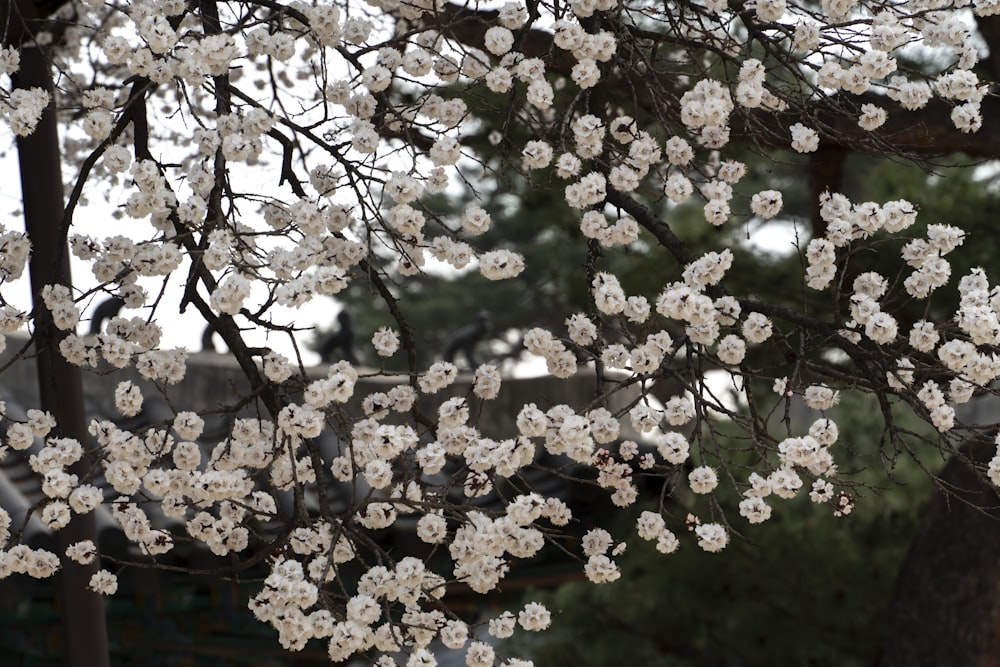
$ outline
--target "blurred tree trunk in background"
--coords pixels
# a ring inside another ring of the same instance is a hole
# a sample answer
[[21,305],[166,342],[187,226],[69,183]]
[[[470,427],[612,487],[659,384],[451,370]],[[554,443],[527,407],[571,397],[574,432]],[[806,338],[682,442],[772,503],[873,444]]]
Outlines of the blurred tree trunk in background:
[[[38,87],[48,91],[52,99],[32,134],[17,139],[25,228],[33,247],[29,265],[35,316],[33,336],[36,350],[41,407],[55,417],[58,426],[51,436],[76,439],[86,448],[89,440],[84,413],[81,370],[67,361],[59,351],[59,343],[67,334],[55,326],[52,315],[42,303],[41,294],[44,285],[59,284],[72,288],[66,233],[60,229],[64,212],[64,198],[54,85],[49,57],[36,45],[21,47],[21,67],[12,77],[17,88],[28,89]],[[58,604],[62,623],[64,664],[68,667],[106,667],[109,663],[104,601],[99,594],[87,588],[91,577],[100,567],[99,559],[88,565],[77,564],[66,557],[66,547],[86,539],[98,544],[94,513],[74,514],[68,524],[56,533],[56,548],[61,561]],[[6,3],[0,14],[30,34],[41,9],[30,2]],[[69,473],[85,479],[93,465],[84,458],[67,468]],[[8,38],[25,34],[18,30],[7,32]]]
[[885,667],[911,667],[915,665],[935,665],[953,667],[982,667],[1000,665],[1000,643],[997,636],[997,625],[1000,615],[1000,502],[995,489],[972,468],[966,457],[980,464],[988,462],[996,450],[992,445],[983,443],[970,448],[965,457],[954,456],[939,476],[940,486],[931,499],[920,528],[898,576],[888,624],[884,654],[881,664]]

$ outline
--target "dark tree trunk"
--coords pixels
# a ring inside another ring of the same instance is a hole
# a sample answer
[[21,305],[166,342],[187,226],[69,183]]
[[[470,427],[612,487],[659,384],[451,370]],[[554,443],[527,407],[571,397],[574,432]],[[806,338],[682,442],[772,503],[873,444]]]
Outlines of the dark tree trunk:
[[[66,334],[55,327],[51,315],[41,302],[40,292],[45,284],[71,285],[68,251],[60,226],[64,210],[64,198],[56,116],[53,103],[45,111],[34,133],[18,140],[18,149],[26,230],[33,247],[29,268],[32,287],[39,387],[42,407],[57,419],[57,436],[75,438],[86,447],[89,439],[83,410],[82,380],[79,368],[69,364],[59,352],[58,344]],[[98,543],[94,514],[75,515],[66,527],[56,533],[56,542],[62,565],[59,575],[59,601],[63,632],[64,664],[68,667],[108,667],[109,661],[103,598],[87,589],[90,578],[98,569],[98,562],[83,567],[66,558],[65,550],[68,545],[87,539]],[[27,47],[21,51],[21,67],[15,76],[16,85],[22,88],[41,87],[53,94],[50,65],[39,48]],[[68,469],[82,478],[90,466],[85,459]]]
[[[939,478],[952,492],[936,491],[926,512],[923,523],[900,571],[892,604],[881,666],[886,667],[911,667],[921,665],[956,667],[990,667],[1000,665],[1000,643],[997,636],[997,625],[1000,615],[1000,498],[990,482],[981,478],[968,464],[956,457],[949,462]],[[992,443],[973,446],[967,455],[979,463],[987,463],[996,450]]]

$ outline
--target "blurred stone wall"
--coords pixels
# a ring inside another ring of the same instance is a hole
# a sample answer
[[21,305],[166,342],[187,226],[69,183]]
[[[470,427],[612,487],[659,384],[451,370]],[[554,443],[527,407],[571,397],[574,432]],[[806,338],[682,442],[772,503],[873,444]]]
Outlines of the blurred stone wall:
[[[145,401],[144,407],[161,419],[176,411],[224,410],[250,394],[249,384],[234,358],[229,354],[189,353],[185,379],[175,385],[157,387],[140,377],[134,368],[119,370],[102,363],[97,369],[83,368],[83,376],[88,415],[115,415],[114,392],[119,381],[131,380],[141,387]],[[514,420],[524,403],[534,403],[543,411],[560,403],[579,409],[594,402],[598,378],[591,368],[582,367],[573,378],[562,380],[549,376],[526,378],[504,378],[499,397],[483,405],[471,392],[472,373],[462,373],[451,387],[433,396],[421,396],[421,408],[433,421],[438,404],[454,396],[468,396],[473,417],[478,416],[478,427],[485,436],[496,438],[516,436]],[[38,407],[38,392],[35,362],[28,339],[8,335],[6,349],[0,356],[0,384],[26,408]],[[362,416],[361,401],[370,393],[387,390],[408,380],[405,376],[360,378],[353,398],[343,407],[348,416]],[[634,386],[628,390],[613,392],[609,409],[628,408],[640,395]],[[311,377],[322,377],[328,369],[325,365],[306,369]],[[622,437],[638,438],[626,423]],[[243,409],[242,414],[255,414],[254,407]],[[361,368],[361,375],[374,371]]]

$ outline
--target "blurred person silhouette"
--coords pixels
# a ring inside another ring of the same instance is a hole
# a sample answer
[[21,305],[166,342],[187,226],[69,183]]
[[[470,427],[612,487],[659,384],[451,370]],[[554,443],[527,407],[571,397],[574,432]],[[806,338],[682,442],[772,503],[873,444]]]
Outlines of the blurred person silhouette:
[[97,335],[101,333],[104,323],[117,315],[125,305],[125,300],[118,296],[112,296],[96,306],[92,315],[90,325],[89,335]]
[[319,349],[319,353],[323,362],[328,364],[335,360],[334,351],[340,350],[339,358],[355,365],[359,362],[354,352],[354,334],[352,318],[346,308],[341,310],[337,317],[339,329],[325,339]]
[[462,352],[471,369],[475,369],[480,365],[475,353],[475,347],[485,336],[491,325],[490,315],[486,310],[480,310],[476,320],[473,324],[462,327],[451,336],[445,343],[442,353],[443,360],[452,363],[457,352]]

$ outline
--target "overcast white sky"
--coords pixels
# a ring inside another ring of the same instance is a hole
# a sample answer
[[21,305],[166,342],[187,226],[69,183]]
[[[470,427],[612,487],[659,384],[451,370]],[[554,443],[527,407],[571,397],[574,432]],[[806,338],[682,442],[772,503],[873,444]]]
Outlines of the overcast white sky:
[[[185,314],[179,313],[178,306],[183,290],[182,282],[186,275],[186,268],[170,278],[157,312],[157,319],[163,330],[163,347],[185,347],[193,351],[200,350],[204,322],[193,306],[189,306]],[[74,216],[74,232],[92,236],[99,240],[118,234],[135,238],[148,238],[152,227],[146,222],[126,218],[115,219],[112,214],[119,201],[91,202],[78,208]],[[4,179],[0,191],[0,220],[7,229],[24,230],[24,223],[21,214],[20,182],[16,151],[11,150],[0,161],[0,175]],[[310,304],[298,310],[277,307],[273,311],[277,319],[301,326],[333,326],[339,306],[332,298],[319,296]],[[31,308],[27,271],[19,281],[3,284],[2,294],[7,301],[26,311]],[[253,346],[268,346],[293,358],[293,348],[284,335],[267,337],[261,332],[247,332],[248,343]],[[96,284],[88,263],[71,257],[74,286],[81,291],[92,289]],[[306,365],[318,363],[319,356],[305,348],[313,335],[304,331],[297,337]],[[99,295],[84,305],[83,320],[78,327],[79,334],[88,332],[90,311],[106,297]],[[162,287],[161,279],[144,278],[139,281],[149,294],[149,303],[153,302]],[[125,316],[147,316],[149,309],[122,311]],[[127,196],[127,189],[121,188],[117,192],[122,202]],[[222,340],[216,337],[216,347],[223,348]]]

